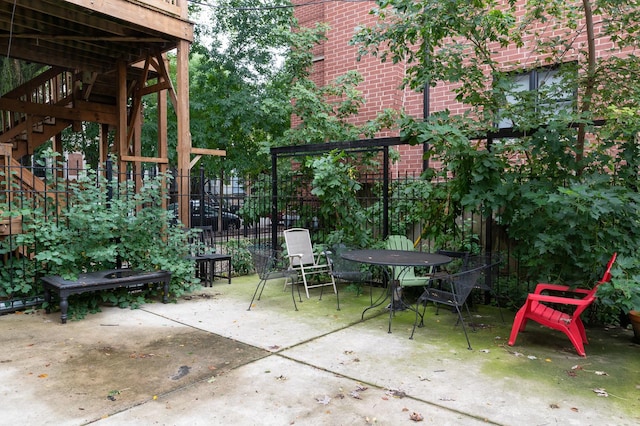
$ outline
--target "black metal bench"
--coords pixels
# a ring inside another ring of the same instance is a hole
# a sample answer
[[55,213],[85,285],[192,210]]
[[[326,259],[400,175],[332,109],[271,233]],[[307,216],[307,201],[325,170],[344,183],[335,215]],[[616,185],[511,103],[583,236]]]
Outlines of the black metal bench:
[[140,287],[146,284],[159,283],[163,283],[163,303],[168,303],[169,288],[169,284],[171,277],[171,272],[167,271],[156,271],[150,272],[128,269],[115,269],[110,270],[79,274],[78,279],[74,281],[64,279],[60,276],[46,276],[42,278],[44,290],[45,300],[47,303],[47,313],[50,313],[51,299],[51,293],[56,292],[59,296],[60,300],[61,320],[62,324],[66,324],[68,305],[68,297],[74,294],[127,287],[127,288]]

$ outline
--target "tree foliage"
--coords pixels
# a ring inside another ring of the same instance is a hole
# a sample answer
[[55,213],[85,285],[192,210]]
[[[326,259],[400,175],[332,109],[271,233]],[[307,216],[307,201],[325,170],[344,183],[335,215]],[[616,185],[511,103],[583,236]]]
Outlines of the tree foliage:
[[[516,251],[532,280],[559,280],[586,285],[599,275],[599,268],[614,250],[633,255],[640,241],[640,212],[637,193],[640,96],[639,89],[640,63],[636,54],[639,37],[638,2],[587,0],[579,2],[529,0],[501,2],[490,0],[379,0],[372,12],[378,23],[359,29],[353,40],[362,55],[372,54],[384,61],[407,63],[405,85],[417,90],[444,84],[450,86],[465,113],[456,115],[446,110],[432,114],[428,119],[405,117],[401,123],[401,136],[414,143],[428,143],[427,157],[443,160],[444,168],[424,176],[432,179],[436,173],[446,180],[447,199],[454,202],[454,210],[479,209],[502,225],[516,245]],[[556,84],[539,87],[536,91],[517,91],[513,74],[553,65],[558,71]],[[489,140],[484,135],[497,131],[497,124],[506,120],[525,136],[513,139]],[[509,47],[526,53],[511,62],[499,54]],[[571,100],[562,108],[549,108],[569,93]],[[607,46],[596,53],[595,45]],[[600,127],[596,120],[606,120]]]
[[[193,147],[227,150],[226,158],[202,158],[202,163],[208,172],[228,175],[233,170],[241,176],[253,175],[265,169],[259,154],[263,148],[262,144],[271,140],[289,126],[289,101],[282,89],[273,84],[281,70],[281,59],[289,42],[289,31],[292,24],[291,8],[277,6],[286,4],[276,2],[272,8],[263,8],[261,2],[254,0],[237,0],[215,6],[205,5],[190,7],[191,18],[196,21],[196,39],[190,51],[189,71],[190,101],[190,128]],[[157,137],[155,130],[157,107],[155,99],[150,98],[145,106],[145,137],[149,144],[154,144]],[[169,113],[169,155],[171,164],[176,163],[176,131],[175,114]],[[175,58],[170,58],[174,70]]]

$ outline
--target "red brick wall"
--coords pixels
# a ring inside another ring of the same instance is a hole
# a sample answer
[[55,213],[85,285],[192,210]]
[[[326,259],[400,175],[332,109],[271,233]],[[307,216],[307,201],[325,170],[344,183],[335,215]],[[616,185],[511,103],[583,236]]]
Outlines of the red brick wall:
[[[371,56],[365,56],[361,61],[357,61],[357,48],[348,44],[357,26],[372,25],[375,18],[367,12],[374,6],[366,2],[328,2],[315,5],[296,7],[295,15],[303,25],[311,25],[321,21],[327,23],[330,27],[327,40],[322,47],[323,60],[316,63],[314,80],[327,82],[350,70],[357,70],[365,78],[359,89],[365,94],[366,102],[354,122],[361,123],[374,117],[386,108],[403,109],[409,114],[415,117],[423,117],[423,94],[399,89],[402,80],[404,68],[404,64],[381,63],[379,59]],[[542,59],[531,54],[531,46],[534,39],[525,40],[525,47],[503,49],[496,46],[497,58],[504,61],[505,70],[525,67]],[[465,106],[456,102],[452,85],[439,84],[430,89],[430,112],[448,109],[455,113],[464,112]],[[401,156],[399,163],[394,165],[392,170],[394,174],[402,175],[406,172],[422,172],[422,146],[403,146],[397,147]],[[585,46],[585,36],[580,36],[575,40],[574,47],[564,55],[564,61],[582,60],[577,49]],[[605,54],[604,50],[611,46],[607,40],[598,39],[598,48],[601,55]],[[543,31],[557,34],[559,30],[546,26]],[[393,132],[384,132],[377,136],[398,136]],[[517,15],[521,15],[525,12],[520,8]],[[295,0],[300,4],[304,0]]]

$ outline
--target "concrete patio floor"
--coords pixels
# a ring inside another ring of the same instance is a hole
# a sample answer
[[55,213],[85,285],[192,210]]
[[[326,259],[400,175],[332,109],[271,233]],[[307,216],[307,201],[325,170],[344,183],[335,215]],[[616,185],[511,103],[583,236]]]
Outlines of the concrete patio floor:
[[258,277],[235,277],[231,286],[220,281],[212,288],[204,288],[172,304],[151,303],[135,310],[104,307],[101,312],[61,326],[59,312],[16,313],[0,317],[0,395],[2,424],[109,425],[132,424],[177,425],[370,425],[432,424],[569,425],[640,425],[640,346],[631,343],[631,330],[597,328],[588,330],[587,358],[578,357],[565,336],[531,323],[512,348],[506,345],[513,314],[505,311],[504,324],[497,309],[479,305],[473,319],[478,331],[469,333],[473,350],[468,350],[462,331],[451,311],[428,306],[424,327],[417,330],[414,340],[408,339],[414,317],[412,311],[396,313],[391,334],[387,333],[388,313],[383,309],[374,309],[360,322],[360,313],[369,303],[369,296],[341,291],[341,311],[336,311],[335,296],[327,293],[320,302],[316,291],[294,311],[290,292],[283,292],[281,281],[269,282],[261,300],[246,311]]

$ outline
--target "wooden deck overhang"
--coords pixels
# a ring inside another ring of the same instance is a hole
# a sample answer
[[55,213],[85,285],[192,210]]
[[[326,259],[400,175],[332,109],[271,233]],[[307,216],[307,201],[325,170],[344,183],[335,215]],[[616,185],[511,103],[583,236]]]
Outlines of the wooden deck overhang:
[[[37,146],[52,139],[60,143],[60,132],[67,127],[82,128],[78,124],[83,121],[99,122],[102,126],[101,158],[106,159],[108,143],[106,133],[115,132],[116,144],[108,149],[118,154],[122,167],[128,162],[138,164],[147,160],[140,146],[140,110],[143,96],[157,94],[159,107],[166,116],[166,102],[172,102],[177,117],[178,129],[177,154],[179,171],[188,173],[192,153],[189,126],[188,49],[193,40],[193,24],[188,20],[187,0],[0,0],[0,54],[6,58],[41,64],[49,67],[44,74],[0,97],[0,143],[12,143],[14,158],[30,155]],[[158,148],[149,161],[168,167],[166,119],[161,117],[158,124]],[[177,60],[176,83],[171,82],[165,53],[175,51]],[[180,217],[188,217],[187,206],[180,206]],[[188,182],[180,191],[188,194]]]

